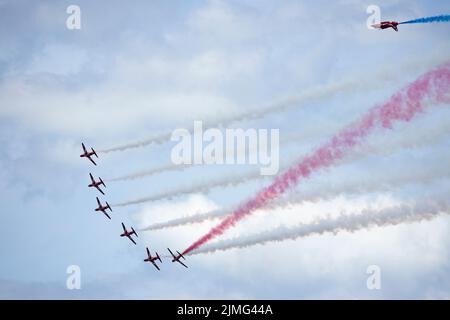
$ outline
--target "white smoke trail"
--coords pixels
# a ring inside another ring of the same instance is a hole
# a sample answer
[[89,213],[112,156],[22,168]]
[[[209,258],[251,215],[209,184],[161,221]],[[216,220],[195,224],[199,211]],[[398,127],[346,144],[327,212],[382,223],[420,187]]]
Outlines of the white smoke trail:
[[150,231],[163,229],[173,227],[189,224],[197,223],[209,220],[220,218],[225,216],[229,214],[233,208],[227,209],[219,209],[197,214],[190,216],[186,216],[167,221],[166,222],[156,223],[142,228],[137,231]]
[[[190,164],[183,165],[171,163],[166,164],[158,166],[145,170],[134,172],[129,174],[108,179],[107,180],[111,182],[132,180],[146,177],[154,175],[162,172],[169,171],[181,171],[194,166]],[[281,143],[286,143],[295,142],[297,143],[306,137],[301,134],[297,133],[285,137],[281,137]],[[236,158],[246,158],[247,156],[246,152],[248,151],[246,145],[238,147],[240,149],[235,150],[234,146],[230,147],[231,151],[236,154]],[[316,133],[324,131],[316,127]],[[228,151],[223,154],[229,154]]]
[[310,224],[300,224],[294,227],[281,226],[272,230],[256,234],[220,241],[215,243],[207,244],[191,253],[192,254],[212,253],[218,251],[223,251],[238,248],[245,248],[256,245],[260,245],[272,242],[278,242],[288,240],[294,240],[315,235],[320,235],[329,232],[335,234],[339,232],[354,232],[358,230],[376,227],[390,226],[395,225],[433,219],[439,215],[449,213],[449,203],[437,202],[435,203],[408,205],[404,205],[378,210],[367,209],[356,215],[341,215],[336,218],[328,219],[322,219]]
[[[450,132],[450,123],[444,119],[449,115],[445,112],[441,118],[426,119],[424,121],[433,122],[433,126],[427,125],[422,127],[419,134],[412,134],[408,130],[405,134],[399,135],[390,135],[389,139],[385,139],[384,136],[372,138],[367,144],[360,146],[351,153],[344,161],[353,161],[352,159],[363,157],[364,154],[369,154],[386,155],[394,152],[401,148],[405,148],[412,149],[427,145],[437,140],[445,139]],[[180,165],[169,163],[167,164],[113,178],[107,179],[107,181],[121,181],[132,180],[149,176],[167,171],[182,171],[193,166],[191,165]],[[296,132],[281,136],[280,141],[281,145],[290,144],[294,143],[298,144],[306,139],[310,139],[318,136],[319,132],[323,134],[324,129],[318,125],[315,130],[307,135],[303,132]],[[331,128],[327,128],[331,135],[333,129],[337,130],[338,126]],[[246,151],[244,147],[242,150],[237,150],[237,153]],[[255,180],[259,174],[255,172]]]
[[163,165],[151,168],[147,170],[138,171],[133,173],[108,179],[106,180],[110,182],[124,181],[138,179],[147,176],[149,176],[163,172],[172,171],[181,171],[188,167],[191,167],[188,165],[176,165],[171,163],[169,164]]
[[229,176],[225,176],[203,182],[203,181],[192,185],[179,187],[149,196],[133,200],[115,204],[112,206],[118,207],[125,206],[147,202],[156,201],[166,199],[170,199],[183,195],[195,193],[207,193],[211,189],[216,187],[220,187],[233,186],[254,179],[258,179],[261,177],[258,171],[254,171],[241,175]]
[[[132,180],[146,177],[151,176],[155,174],[167,171],[182,171],[185,169],[196,166],[192,164],[181,164],[167,163],[167,164],[144,170],[139,171],[125,175],[109,179],[109,181],[121,181]],[[240,146],[231,145],[223,154],[235,154],[235,158],[247,158],[247,152],[251,152],[247,150],[248,145],[238,145]],[[296,137],[298,143],[299,135],[291,135],[286,139],[281,139],[281,142],[287,142],[292,141]],[[255,176],[260,174],[255,172]],[[252,152],[257,152],[256,150]]]
[[124,144],[109,148],[105,149],[99,150],[99,152],[104,153],[108,153],[118,151],[124,151],[130,149],[138,148],[147,146],[153,144],[161,144],[170,141],[170,139],[172,134],[171,132],[167,132],[165,133],[157,134],[144,140],[138,141],[131,143]]
[[[282,198],[276,200],[265,207],[265,210],[283,208],[299,205],[305,202],[316,202],[329,200],[344,195],[357,195],[376,192],[381,192],[392,191],[403,186],[412,184],[427,185],[438,180],[446,179],[450,178],[447,166],[440,162],[438,162],[431,172],[410,167],[411,171],[408,170],[395,174],[395,172],[387,173],[383,178],[371,175],[362,182],[350,179],[340,180],[339,183],[322,185],[304,190],[300,193],[294,193]],[[236,208],[231,207],[227,208],[214,210],[189,216],[182,217],[159,223],[155,223],[140,229],[142,231],[150,231],[164,229],[207,221],[222,218],[226,216]],[[414,171],[414,175],[409,173]]]
[[[448,56],[439,53],[419,60],[402,61],[401,63],[382,70],[378,70],[376,73],[363,75],[356,80],[355,77],[336,83],[314,87],[307,90],[296,96],[286,98],[282,101],[266,105],[259,108],[238,114],[204,123],[204,129],[213,128],[225,127],[233,123],[243,121],[261,118],[272,113],[281,112],[294,107],[303,107],[332,97],[337,93],[351,93],[360,90],[368,90],[383,87],[386,83],[398,80],[403,76],[411,72],[418,73],[441,64],[448,59]],[[144,140],[120,145],[100,150],[98,152],[107,153],[143,147],[153,144],[161,144],[170,141],[172,131],[155,135]]]
[[[254,180],[258,180],[266,178],[268,176],[261,176],[258,170],[254,170],[244,174],[230,175],[217,178],[187,186],[178,187],[146,197],[141,198],[116,204],[113,206],[125,206],[166,199],[171,199],[183,195],[195,193],[208,193],[212,188],[233,186]],[[435,138],[445,139],[447,136],[442,134],[440,131],[435,131],[434,134],[423,134],[418,137],[412,136],[395,141],[394,137],[390,143],[381,143],[377,146],[362,148],[366,153],[359,151],[355,151],[352,155],[338,163],[339,166],[371,155],[387,154],[394,153],[399,150],[404,146],[415,149],[425,146]],[[421,172],[420,167],[408,172],[408,176],[397,179],[398,183],[411,176],[409,172]],[[440,168],[442,164],[442,158],[436,164],[435,168],[429,175],[436,171],[436,168]],[[379,184],[379,181],[374,181],[372,184],[366,187],[366,191],[373,186]],[[399,175],[397,172],[392,172],[393,177]],[[219,215],[213,212],[212,217],[215,218]],[[281,168],[287,168],[289,165],[284,164]],[[343,189],[347,190],[352,187],[347,186]],[[202,217],[207,217],[207,214],[201,214]],[[196,222],[203,221],[193,218]],[[446,172],[445,168],[439,173]],[[395,181],[390,181],[391,184],[395,184]],[[429,161],[436,161],[435,158]],[[413,166],[412,163],[407,165]],[[356,181],[355,185],[359,185]],[[426,180],[426,177],[421,178]]]

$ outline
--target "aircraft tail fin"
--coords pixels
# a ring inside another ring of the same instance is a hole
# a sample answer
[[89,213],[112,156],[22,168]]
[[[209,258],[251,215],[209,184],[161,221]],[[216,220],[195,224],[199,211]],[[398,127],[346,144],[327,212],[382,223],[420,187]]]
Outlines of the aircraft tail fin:
[[131,229],[136,236],[137,238],[138,236],[138,235],[132,226]]

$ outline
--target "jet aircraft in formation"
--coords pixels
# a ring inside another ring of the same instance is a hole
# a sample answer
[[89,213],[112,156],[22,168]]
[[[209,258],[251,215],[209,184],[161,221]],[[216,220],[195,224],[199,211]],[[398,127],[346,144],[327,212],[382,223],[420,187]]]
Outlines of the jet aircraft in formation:
[[[105,195],[105,194],[101,187],[107,188],[104,182],[99,176],[97,182],[91,173],[89,173],[91,183],[87,186],[91,188],[96,188],[101,194]],[[98,206],[95,210],[97,212],[102,212],[108,219],[112,219],[107,212],[108,209],[112,213],[112,208],[106,200],[104,206],[98,197],[96,197],[97,202]],[[119,237],[126,237],[132,242],[136,245],[137,244],[133,236],[133,235],[137,237],[139,236],[132,226],[130,232],[126,227],[124,223],[122,222],[123,233]],[[163,262],[157,252],[155,252],[156,256],[152,256],[148,247],[146,247],[147,257],[143,262],[149,262],[153,264],[156,269],[160,270],[159,266],[157,265],[156,261]],[[92,158],[94,155],[98,158],[96,151],[92,148],[88,152],[83,142],[82,144],[83,153],[79,157],[85,157],[91,161],[94,165],[98,165],[96,163]],[[184,266],[184,267],[188,268],[180,259],[186,260],[185,258],[178,250],[176,256],[169,248],[168,250],[172,257],[172,262],[177,262]]]

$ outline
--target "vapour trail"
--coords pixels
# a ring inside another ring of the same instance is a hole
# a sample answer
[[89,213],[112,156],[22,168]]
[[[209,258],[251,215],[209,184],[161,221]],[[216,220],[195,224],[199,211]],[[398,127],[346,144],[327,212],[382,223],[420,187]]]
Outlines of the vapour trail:
[[353,232],[363,229],[369,229],[375,227],[380,227],[397,225],[403,223],[410,223],[425,220],[430,220],[441,214],[449,214],[449,205],[445,203],[432,203],[434,204],[408,205],[402,205],[379,210],[367,209],[358,214],[346,215],[342,214],[335,218],[324,218],[310,224],[300,224],[294,227],[279,226],[275,229],[252,235],[244,236],[209,244],[189,253],[191,255],[206,253],[212,253],[218,251],[224,251],[236,248],[245,248],[256,245],[260,245],[272,242],[278,242],[288,240],[293,240],[326,233]]
[[196,184],[185,186],[177,187],[177,188],[157,193],[153,195],[132,200],[112,205],[116,207],[120,207],[148,202],[161,200],[166,199],[171,199],[183,195],[194,193],[207,193],[211,189],[217,187],[221,187],[232,186],[237,185],[246,181],[260,179],[259,171],[250,171],[243,175],[227,176],[219,177],[215,179],[211,179],[204,182],[202,181]]
[[185,169],[189,165],[177,165],[170,163],[168,164],[154,167],[147,170],[138,171],[133,173],[108,179],[106,180],[110,182],[124,181],[138,179],[146,176],[150,176],[159,173],[169,171],[181,171]]
[[[446,123],[438,123],[427,132],[418,136],[394,137],[389,141],[384,141],[377,146],[366,145],[356,150],[348,157],[340,161],[339,165],[355,161],[361,158],[367,157],[369,155],[384,155],[392,153],[404,148],[416,148],[427,145],[438,139],[447,139],[446,134],[450,132],[450,126]],[[255,170],[242,174],[230,175],[196,183],[191,185],[183,186],[161,192],[150,196],[116,204],[116,206],[123,206],[174,198],[178,196],[194,193],[208,193],[212,188],[233,186],[251,181],[264,179],[268,177],[261,176],[259,170]],[[282,164],[282,170],[289,168]],[[218,217],[215,211],[212,215]]]
[[[169,171],[183,171],[188,168],[195,166],[191,164],[182,165],[171,163],[166,163],[168,164],[158,166],[145,170],[138,171],[128,174],[108,179],[106,180],[111,182],[132,180],[151,176],[162,172]],[[316,128],[315,132],[309,132],[307,135],[302,132],[298,132],[284,136],[280,136],[280,144],[298,142],[311,137],[319,134],[320,129]],[[233,149],[233,152],[235,152],[237,157],[241,155],[248,157],[246,145],[242,148],[237,150]],[[333,128],[326,128],[330,130]],[[226,152],[223,154],[227,154]]]
[[[143,170],[120,176],[108,179],[107,180],[112,182],[121,181],[125,181],[137,179],[151,176],[162,172],[171,171],[183,171],[188,168],[195,166],[191,164],[182,165],[173,163],[166,163],[168,164],[158,166],[145,170]],[[296,133],[285,137],[281,137],[280,142],[281,144],[285,142],[297,142],[306,137],[300,133]],[[236,156],[244,155],[245,157],[249,156],[247,154],[246,145],[243,148],[236,150]],[[227,154],[226,152],[223,154]]]
[[[444,61],[449,57],[438,55],[429,56],[426,60],[422,57],[420,60],[411,60],[395,66],[378,71],[374,73],[366,74],[356,79],[353,77],[338,83],[334,83],[315,87],[309,89],[297,96],[286,98],[282,101],[266,105],[256,109],[244,112],[240,114],[234,114],[222,119],[216,119],[212,121],[204,121],[203,129],[226,127],[232,123],[249,120],[258,119],[270,114],[281,112],[294,107],[301,107],[330,98],[337,93],[351,93],[357,90],[368,90],[382,87],[387,82],[398,80],[400,76],[403,76],[412,70],[416,71],[425,68],[431,68]],[[104,149],[97,150],[102,153],[107,153],[121,151],[148,146],[148,145],[165,143],[170,141],[172,130],[155,135],[147,139],[135,142],[119,145]]]
[[[358,181],[350,178],[341,180],[331,184],[321,184],[312,188],[306,189],[275,200],[267,205],[264,209],[277,209],[301,204],[305,202],[316,202],[333,199],[342,195],[356,195],[377,192],[393,191],[404,186],[413,184],[421,186],[427,186],[435,181],[449,178],[450,176],[447,163],[450,163],[450,157],[442,158],[428,162],[429,168],[423,168],[422,162],[416,163],[404,164],[400,172],[395,168],[390,168],[390,171],[386,171],[384,176],[380,176],[370,174],[365,177],[358,176]],[[150,231],[163,229],[202,222],[221,218],[236,210],[235,206],[182,217],[163,222],[152,224],[146,227],[142,227],[139,231]]]
[[[389,141],[386,147],[386,141],[382,142],[384,143],[383,149],[376,146],[370,149],[375,149],[370,153],[385,154],[390,153],[400,148],[421,146],[433,141],[450,132],[450,124],[446,122],[444,123],[436,123],[428,132],[412,138],[408,136],[404,138],[408,141],[393,142]],[[175,171],[183,171],[188,168],[193,167],[193,165],[182,165],[169,163],[167,164],[158,166],[145,170],[138,171],[125,175],[107,179],[105,180],[110,182],[127,181],[148,177],[162,172]],[[280,136],[280,143],[283,147],[284,143],[290,144],[294,143],[298,144],[308,138],[309,139],[314,138],[314,136],[319,136],[320,130],[323,134],[324,130],[330,131],[331,128],[328,127],[325,129],[316,126],[317,132],[310,132],[306,134],[303,132],[296,132],[286,135]],[[339,128],[339,125],[335,125],[333,129]],[[245,150],[239,150],[237,154],[240,152],[245,152]],[[256,171],[254,175],[260,175]],[[238,184],[239,178],[237,178],[236,182]],[[364,150],[365,153],[368,153],[368,150]],[[392,144],[396,144],[392,148]]]
[[[311,185],[300,193],[295,193],[274,201],[269,208],[275,208],[301,204],[305,201],[320,201],[348,194],[360,194],[372,192],[385,192],[410,184],[427,184],[441,178],[447,178],[449,174],[447,164],[450,160],[447,154],[443,154],[439,159],[434,157],[403,163],[400,169],[393,166],[386,167],[381,164],[381,168],[371,167],[370,174],[365,175],[366,171],[358,174],[356,180],[354,176],[343,179],[331,178],[334,182],[330,184]],[[426,146],[434,148],[441,143],[448,141],[448,135],[450,131],[450,125],[447,120],[437,121],[433,118],[426,121],[433,121],[433,126],[421,128],[425,131],[417,134],[406,133],[393,135],[387,140],[382,136],[371,140],[369,144],[359,147],[343,160],[339,161],[338,166],[341,167],[365,157],[392,154],[400,150],[422,150]],[[173,219],[168,221],[158,222],[141,228],[142,231],[156,230],[196,223],[221,218],[234,211],[237,207],[233,206]],[[380,172],[384,170],[384,176],[373,175],[373,172]],[[425,168],[422,163],[428,163]]]
[[405,21],[398,24],[412,24],[423,23],[442,22],[450,22],[450,15],[441,15],[437,16],[427,17]]
[[407,123],[418,114],[424,111],[430,105],[434,103],[450,103],[450,62],[445,65],[426,73],[410,84],[395,94],[383,105],[374,107],[364,116],[341,131],[330,140],[311,154],[305,157],[297,164],[275,179],[273,183],[259,192],[242,205],[219,224],[184,250],[182,254],[186,254],[200,247],[220,235],[257,209],[261,208],[282,195],[300,182],[310,177],[313,172],[329,167],[345,156],[350,149],[359,144],[378,127],[385,128],[392,128],[393,123],[402,121]]

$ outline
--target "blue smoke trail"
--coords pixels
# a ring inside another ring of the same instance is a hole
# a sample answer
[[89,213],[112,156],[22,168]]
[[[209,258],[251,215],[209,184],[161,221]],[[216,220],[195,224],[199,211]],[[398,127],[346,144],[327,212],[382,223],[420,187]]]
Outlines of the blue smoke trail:
[[441,16],[437,16],[420,18],[399,23],[400,24],[408,24],[423,23],[442,22],[449,22],[450,20],[450,15],[439,15]]

